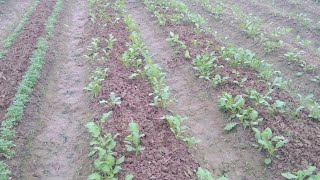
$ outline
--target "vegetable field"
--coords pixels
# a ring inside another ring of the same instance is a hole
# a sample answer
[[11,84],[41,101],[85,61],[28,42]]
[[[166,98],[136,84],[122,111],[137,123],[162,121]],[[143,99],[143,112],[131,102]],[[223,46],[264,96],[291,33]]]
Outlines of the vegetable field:
[[193,180],[256,180],[279,179],[320,180],[320,3],[316,0],[143,0],[28,0],[22,3],[12,0],[0,0],[0,180],[58,179],[91,180],[144,180],[148,179]]

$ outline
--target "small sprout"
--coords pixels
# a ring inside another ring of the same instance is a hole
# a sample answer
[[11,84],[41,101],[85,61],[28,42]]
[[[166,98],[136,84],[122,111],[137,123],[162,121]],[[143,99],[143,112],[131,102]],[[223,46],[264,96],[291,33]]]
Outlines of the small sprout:
[[115,94],[117,93],[111,92],[109,95],[109,99],[110,99],[109,101],[105,100],[101,100],[100,103],[102,104],[106,104],[111,108],[115,108],[113,107],[120,106],[121,104],[121,97],[119,97]]
[[144,134],[140,134],[139,127],[137,123],[133,122],[132,122],[130,123],[129,124],[129,129],[130,135],[127,136],[124,141],[126,145],[125,145],[127,149],[128,152],[136,152],[136,154],[144,150],[144,146],[143,148],[140,144],[140,138],[145,136]]
[[168,122],[170,129],[174,134],[177,139],[182,139],[184,138],[183,134],[187,128],[187,127],[182,125],[185,120],[186,122],[186,118],[181,117],[180,115],[172,116],[166,115],[168,116],[164,116],[162,119],[166,120]]

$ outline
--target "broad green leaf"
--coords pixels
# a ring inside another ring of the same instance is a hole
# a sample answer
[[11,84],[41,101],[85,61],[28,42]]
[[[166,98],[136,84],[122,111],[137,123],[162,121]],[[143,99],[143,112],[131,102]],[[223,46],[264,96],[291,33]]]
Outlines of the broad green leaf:
[[125,160],[124,156],[123,156],[119,158],[118,158],[116,162],[117,166],[118,165],[124,162]]
[[97,126],[94,122],[90,122],[85,125],[89,133],[94,137],[98,137],[100,135],[100,131],[101,131],[98,125]]
[[101,175],[97,173],[95,173],[91,174],[88,178],[88,180],[102,180],[102,179]]
[[224,128],[224,131],[230,131],[236,127],[239,123],[234,122],[230,122],[232,123],[228,123]]
[[267,166],[268,165],[272,162],[271,158],[266,158],[265,160],[264,158],[264,162]]
[[299,177],[294,175],[295,174],[287,173],[281,173],[281,175],[287,179],[296,179]]

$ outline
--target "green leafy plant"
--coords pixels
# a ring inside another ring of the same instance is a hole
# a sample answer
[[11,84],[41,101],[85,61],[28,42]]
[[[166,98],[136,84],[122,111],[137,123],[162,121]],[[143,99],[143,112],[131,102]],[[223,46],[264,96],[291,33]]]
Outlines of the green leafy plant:
[[194,145],[199,143],[201,141],[199,140],[194,137],[186,137],[182,140],[185,141],[187,144],[188,148],[190,148],[194,146]]
[[308,180],[318,180],[320,177],[320,173],[316,174],[314,174],[314,173],[316,169],[316,167],[314,166],[310,166],[309,168],[304,170],[300,170],[295,172],[290,173],[290,172],[285,173],[281,173],[282,176],[287,179],[292,179],[303,180],[307,179]]
[[214,87],[223,85],[224,82],[228,79],[230,78],[228,77],[224,76],[226,77],[221,77],[221,75],[220,74],[216,74],[210,81],[211,81],[211,83]]
[[145,136],[145,135],[140,133],[138,124],[134,122],[130,122],[132,123],[129,123],[129,129],[130,135],[127,136],[124,141],[126,144],[127,151],[132,152],[132,151],[137,153],[136,154],[144,150],[144,146],[143,148],[140,144],[140,138]]
[[[88,85],[88,86],[83,89],[90,92],[91,92],[94,98],[96,98],[98,96],[101,89],[101,82],[105,79],[101,77],[101,74],[96,74],[90,77],[91,81]],[[97,70],[96,72],[98,73]]]
[[257,105],[262,105],[269,106],[269,103],[267,102],[269,99],[269,102],[272,98],[271,97],[267,95],[263,95],[259,93],[254,89],[251,89],[247,91],[248,98],[254,102],[256,106]]
[[111,108],[115,108],[113,107],[120,106],[121,104],[121,97],[118,97],[115,92],[111,92],[109,95],[109,101],[105,100],[101,100],[100,103],[102,104],[106,104]]
[[319,122],[320,118],[320,104],[314,100],[314,95],[311,94],[303,98],[301,95],[298,95],[299,99],[300,102],[308,109],[309,113],[308,117],[313,118],[311,119],[318,120]]
[[285,113],[287,111],[286,104],[285,102],[278,100],[276,100],[272,105],[268,107],[268,111],[269,115],[273,116],[276,113]]
[[186,47],[185,43],[180,40],[179,39],[179,35],[175,34],[172,31],[171,33],[170,31],[169,36],[166,40],[170,45],[174,47],[175,46],[176,46],[180,49],[178,50],[185,50],[186,48]]
[[[199,167],[197,170],[196,174],[198,179],[201,180],[215,180],[212,174],[206,169]],[[224,176],[222,176],[217,179],[218,180],[227,180],[229,179]]]
[[154,14],[157,18],[160,25],[163,26],[166,24],[166,19],[163,14],[161,14],[157,11],[155,11]]
[[289,50],[285,55],[285,56],[289,61],[290,62],[297,62],[301,61],[302,58],[301,55],[302,52],[301,51],[297,51],[297,49],[292,49],[294,50]]
[[298,34],[295,40],[296,44],[302,48],[306,48],[311,45],[312,42],[311,41],[306,39],[301,39],[303,38],[299,35]]
[[198,70],[200,78],[203,78],[208,80],[210,79],[209,77],[212,71],[211,68],[212,70],[213,62],[217,59],[212,55],[214,54],[209,55],[203,54],[201,55],[197,55],[195,59],[194,59],[192,63],[195,66],[193,67],[197,72]]
[[256,128],[252,128],[252,129],[255,133],[255,137],[259,145],[261,151],[262,148],[268,152],[268,158],[265,159],[265,164],[270,164],[271,162],[271,157],[275,155],[276,152],[277,154],[278,149],[284,146],[288,141],[282,136],[274,136],[272,130],[269,128],[267,128],[261,132]]
[[243,32],[247,33],[245,34],[251,38],[255,38],[259,35],[260,31],[260,26],[261,22],[260,22],[261,20],[256,17],[250,16],[252,15],[247,15],[242,21],[241,25],[240,26]]
[[90,141],[90,146],[93,146],[93,150],[89,153],[89,157],[96,155],[98,156],[94,162],[94,173],[90,174],[88,178],[89,180],[106,179],[116,180],[116,174],[120,172],[121,170],[120,164],[124,162],[124,158],[123,156],[119,158],[115,158],[113,151],[116,145],[116,143],[114,139],[111,134],[106,134],[102,136],[101,127],[97,124],[93,122],[86,123],[86,127],[92,138],[91,143]]
[[185,120],[186,122],[186,118],[184,118],[179,115],[172,116],[166,115],[168,116],[164,116],[162,119],[166,120],[168,122],[170,129],[174,134],[177,139],[182,139],[184,138],[183,134],[187,128],[186,126],[182,125]]
[[117,41],[112,34],[109,34],[109,38],[107,39],[106,40],[107,45],[107,49],[110,50],[113,48],[114,44],[114,42],[116,42]]
[[159,78],[155,78],[155,76],[152,80],[153,93],[149,95],[153,95],[154,97],[153,103],[150,104],[156,106],[166,108],[169,103],[171,102],[170,95],[169,90],[170,92],[169,85],[168,87],[165,83],[165,78],[166,77],[162,76]]
[[243,107],[245,103],[245,102],[244,98],[240,95],[238,95],[234,98],[233,99],[232,95],[226,92],[223,92],[222,95],[218,101],[218,107],[224,111],[229,111],[233,114],[241,110]]

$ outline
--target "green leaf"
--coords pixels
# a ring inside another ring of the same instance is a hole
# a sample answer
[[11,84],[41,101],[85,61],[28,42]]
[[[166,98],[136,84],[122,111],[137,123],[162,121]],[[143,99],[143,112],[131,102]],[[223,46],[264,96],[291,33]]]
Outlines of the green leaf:
[[88,180],[102,180],[102,179],[101,175],[97,173],[95,173],[91,174],[88,178]]
[[117,166],[118,165],[124,162],[125,160],[124,156],[123,156],[119,158],[118,158],[116,162]]
[[90,122],[85,125],[89,133],[94,137],[98,137],[100,135],[100,131],[101,131],[98,125],[97,126],[94,122]]
[[131,174],[127,175],[126,174],[125,180],[133,180],[134,176]]
[[287,179],[296,179],[299,177],[295,175],[290,173],[281,173],[281,175]]
[[102,123],[106,122],[106,120],[107,120],[111,117],[113,112],[111,111],[108,112],[103,114],[100,120]]
[[271,158],[266,158],[265,160],[264,158],[264,162],[267,166],[268,165],[272,162]]
[[232,123],[228,123],[224,128],[224,131],[230,131],[236,127],[239,123],[235,122],[230,122]]
[[120,166],[116,166],[113,170],[113,174],[115,174],[119,173],[122,169]]

